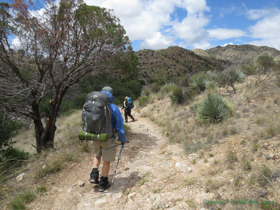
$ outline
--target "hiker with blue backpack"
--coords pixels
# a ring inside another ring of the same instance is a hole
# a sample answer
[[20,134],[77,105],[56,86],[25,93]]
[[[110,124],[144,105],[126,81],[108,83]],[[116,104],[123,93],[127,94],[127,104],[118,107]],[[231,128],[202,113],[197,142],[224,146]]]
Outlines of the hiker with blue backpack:
[[[123,123],[123,119],[120,111],[118,107],[113,103],[114,99],[112,93],[113,95],[113,90],[110,86],[105,86],[100,93],[100,91],[94,91],[88,94],[86,101],[83,107],[82,117],[83,121],[83,128],[84,132],[83,136],[88,140],[92,140],[91,142],[93,146],[94,157],[93,158],[93,166],[92,171],[90,174],[90,182],[95,184],[99,184],[99,192],[102,192],[111,186],[108,180],[108,175],[110,168],[110,163],[115,160],[116,153],[115,132],[116,131],[118,135],[119,140],[122,144],[122,148],[125,143],[127,142]],[[101,162],[101,156],[103,160],[102,174],[99,182],[99,172],[98,168]],[[121,150],[118,161],[119,162]]]
[[135,119],[131,114],[131,109],[135,107],[134,106],[133,101],[131,97],[126,96],[124,102],[123,101],[123,105],[122,109],[125,109],[124,113],[125,117],[125,121],[127,124],[128,120],[128,115],[133,121],[134,123]]

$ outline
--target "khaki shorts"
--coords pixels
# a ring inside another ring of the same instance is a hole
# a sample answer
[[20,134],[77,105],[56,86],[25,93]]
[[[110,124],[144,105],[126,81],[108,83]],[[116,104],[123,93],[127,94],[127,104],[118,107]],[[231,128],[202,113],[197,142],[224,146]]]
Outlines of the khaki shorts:
[[94,154],[96,157],[100,157],[102,155],[103,160],[107,162],[110,162],[115,161],[116,151],[116,147],[114,147],[110,149],[106,150],[102,152],[99,152],[100,150],[108,148],[115,145],[115,138],[109,138],[107,142],[95,141],[91,141],[91,146],[92,144]]

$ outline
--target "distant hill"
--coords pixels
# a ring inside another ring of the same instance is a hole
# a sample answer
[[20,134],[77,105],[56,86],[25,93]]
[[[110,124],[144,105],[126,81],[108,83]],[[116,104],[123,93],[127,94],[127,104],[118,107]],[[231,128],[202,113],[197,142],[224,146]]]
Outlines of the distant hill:
[[146,80],[152,77],[156,72],[160,68],[164,70],[170,76],[179,77],[189,73],[194,73],[199,71],[214,70],[223,70],[225,65],[230,63],[227,61],[221,60],[207,56],[201,56],[191,51],[177,46],[173,46],[166,49],[158,50],[141,50],[135,53],[138,57],[139,61],[139,77]]
[[240,65],[245,64],[254,63],[258,56],[268,53],[270,54],[279,60],[280,60],[280,53],[277,49],[265,46],[243,45],[228,45],[224,47],[220,46],[206,50],[198,49],[196,49],[190,50],[196,54],[205,58],[211,58],[223,60],[229,62],[234,65]]

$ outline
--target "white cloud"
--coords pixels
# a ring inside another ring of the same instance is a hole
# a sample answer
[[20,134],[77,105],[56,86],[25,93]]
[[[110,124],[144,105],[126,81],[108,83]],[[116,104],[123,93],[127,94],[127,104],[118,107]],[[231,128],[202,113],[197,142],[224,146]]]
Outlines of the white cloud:
[[247,14],[247,18],[251,20],[255,20],[271,16],[275,16],[275,15],[279,14],[279,9],[275,8],[270,8],[272,9],[256,9],[248,10]]
[[[260,39],[261,40],[252,41],[248,43],[256,45],[270,46],[275,48],[280,49],[280,41],[279,37],[280,31],[280,10],[278,9],[269,9],[265,11],[263,10],[258,11],[263,15],[257,16],[260,18],[255,25],[254,25],[248,28],[251,34],[251,37],[256,39]],[[259,13],[255,10],[254,11],[255,13]]]
[[218,29],[214,29],[208,30],[209,34],[210,37],[213,38],[220,40],[222,40],[226,39],[239,37],[246,36],[246,33],[243,31],[239,29],[234,29],[220,28],[216,28]]
[[157,32],[153,38],[149,39],[147,39],[141,44],[140,49],[164,49],[174,44],[174,38],[170,37],[166,37],[164,36],[159,32]]
[[[174,1],[166,0],[143,0],[145,1],[137,0],[85,0],[86,3],[90,5],[96,5],[110,9],[114,9],[115,15],[120,18],[121,22],[125,29],[131,41],[138,40],[146,40],[142,46],[146,45],[152,41],[155,37],[162,38],[155,35],[162,31],[164,27],[171,27],[170,36],[173,32],[180,34],[180,37],[186,37],[185,29],[187,32],[188,41],[192,42],[202,36],[204,30],[198,29],[206,24],[204,22],[210,22],[201,14],[205,11],[209,11],[210,9],[206,4],[206,0],[172,0]],[[176,7],[182,8],[187,11],[188,17],[182,23],[176,22],[176,30],[173,29],[173,23],[171,20],[171,13],[172,15]],[[203,21],[202,25],[200,21]]]
[[20,46],[22,46],[20,41],[18,37],[17,37],[13,39],[12,42],[12,48],[14,49],[18,49],[22,47]]
[[222,46],[224,47],[228,45],[233,45],[233,43],[227,43]]
[[213,47],[210,43],[206,42],[203,42],[199,43],[194,43],[193,45],[194,49],[201,49],[205,50],[210,48]]
[[197,14],[199,15],[194,15],[188,16],[181,22],[175,22],[173,28],[174,28],[174,32],[180,39],[184,39],[185,41],[190,43],[193,44],[202,40],[206,39],[208,35],[207,31],[203,28],[211,21],[202,14]]

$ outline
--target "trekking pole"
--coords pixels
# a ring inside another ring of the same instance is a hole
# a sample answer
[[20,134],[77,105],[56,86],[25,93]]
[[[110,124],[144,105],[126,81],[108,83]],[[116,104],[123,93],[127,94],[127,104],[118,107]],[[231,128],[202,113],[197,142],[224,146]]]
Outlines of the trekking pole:
[[[117,163],[114,174],[110,188],[113,184],[116,173],[118,165],[121,155],[122,150],[124,146],[124,143],[122,143],[122,145],[119,155]],[[129,141],[126,142],[129,143]]]
[[116,144],[116,145],[103,149],[98,151],[97,153],[102,152],[106,150],[108,150],[112,148],[116,147],[120,145],[123,145],[121,144]]

